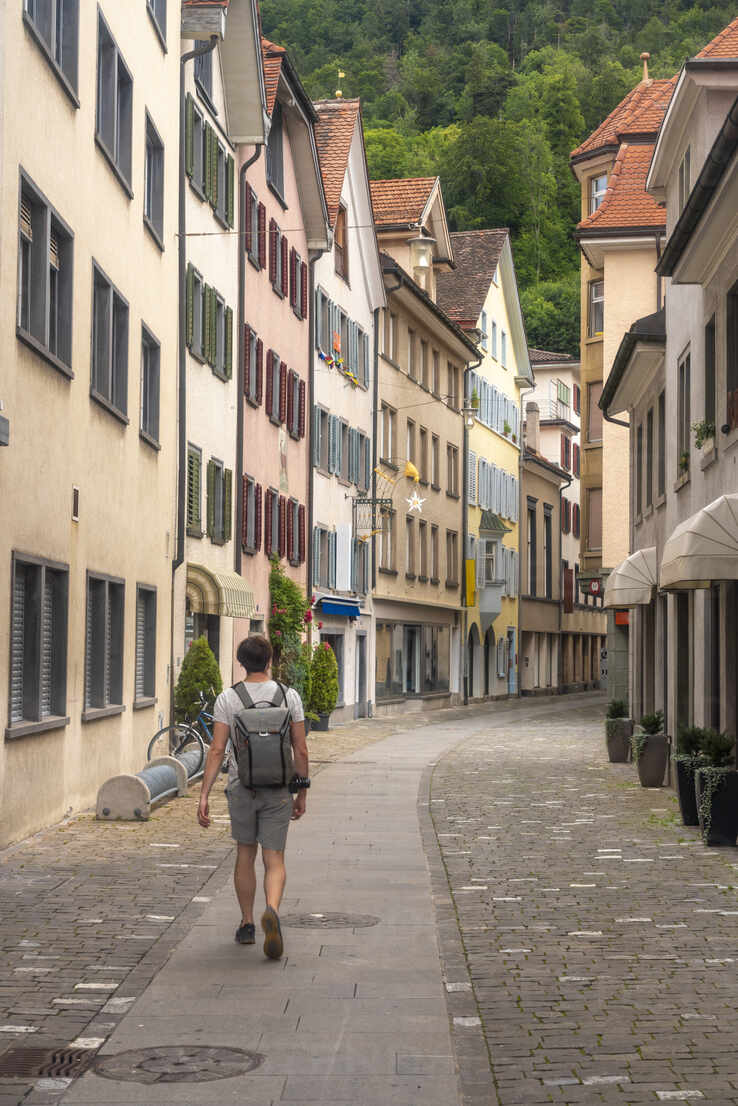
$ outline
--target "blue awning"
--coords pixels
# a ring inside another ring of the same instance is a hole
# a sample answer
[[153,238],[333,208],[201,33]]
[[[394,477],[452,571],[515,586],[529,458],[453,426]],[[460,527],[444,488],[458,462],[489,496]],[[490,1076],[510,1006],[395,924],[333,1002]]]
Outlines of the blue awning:
[[360,604],[355,600],[344,599],[331,597],[325,597],[320,600],[322,611],[325,614],[337,615],[349,618],[356,618],[360,617]]

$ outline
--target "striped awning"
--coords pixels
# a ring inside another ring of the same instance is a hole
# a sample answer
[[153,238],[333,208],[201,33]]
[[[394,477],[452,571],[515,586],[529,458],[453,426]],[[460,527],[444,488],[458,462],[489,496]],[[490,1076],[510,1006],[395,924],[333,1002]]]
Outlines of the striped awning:
[[706,588],[714,581],[738,579],[738,494],[722,495],[677,526],[665,544],[660,567],[660,586],[666,590],[684,590]]
[[190,609],[194,613],[209,614],[237,618],[250,619],[257,613],[253,594],[243,577],[236,573],[222,570],[214,570],[201,565],[189,562],[187,566],[187,597]]
[[607,608],[629,608],[650,603],[654,596],[658,582],[656,548],[651,547],[634,552],[610,573],[605,588],[603,606]]

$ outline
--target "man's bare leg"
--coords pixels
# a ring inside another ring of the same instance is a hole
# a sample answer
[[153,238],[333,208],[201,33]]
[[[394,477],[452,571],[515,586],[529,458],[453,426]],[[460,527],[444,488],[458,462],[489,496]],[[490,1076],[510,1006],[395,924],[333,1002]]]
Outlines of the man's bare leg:
[[262,858],[265,870],[264,879],[264,889],[267,906],[271,907],[278,913],[286,881],[286,871],[284,861],[284,851],[273,850],[262,848]]
[[255,863],[258,846],[254,844],[238,844],[236,861],[234,873],[234,884],[237,897],[242,913],[242,924],[253,924],[254,920],[253,916],[256,885]]

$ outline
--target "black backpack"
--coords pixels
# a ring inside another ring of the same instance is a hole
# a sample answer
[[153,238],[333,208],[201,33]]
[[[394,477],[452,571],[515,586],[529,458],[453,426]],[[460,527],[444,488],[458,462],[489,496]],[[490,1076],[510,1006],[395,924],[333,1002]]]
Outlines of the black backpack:
[[290,725],[291,715],[284,686],[277,681],[277,690],[272,700],[254,699],[243,681],[233,686],[244,707],[236,712],[233,721],[232,742],[240,781],[246,788],[287,788],[294,772]]

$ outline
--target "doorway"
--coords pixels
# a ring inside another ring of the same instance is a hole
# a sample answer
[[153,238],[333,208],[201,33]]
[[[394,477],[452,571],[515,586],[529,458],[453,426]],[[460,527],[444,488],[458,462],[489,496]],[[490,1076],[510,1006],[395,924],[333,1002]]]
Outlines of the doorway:
[[494,693],[495,669],[495,639],[493,630],[490,626],[485,635],[484,644],[484,689],[485,696],[489,696]]
[[356,717],[363,718],[367,717],[368,706],[367,701],[367,638],[365,634],[357,634],[356,641],[356,686],[355,690],[356,712]]
[[420,690],[420,628],[415,626],[404,626],[405,679],[405,685],[404,690],[406,694],[418,694]]
[[507,677],[508,695],[517,695],[517,633],[516,629],[512,627],[508,627],[507,632],[507,640],[508,644],[507,655]]

